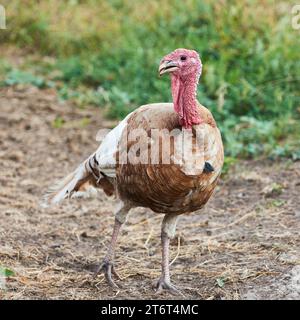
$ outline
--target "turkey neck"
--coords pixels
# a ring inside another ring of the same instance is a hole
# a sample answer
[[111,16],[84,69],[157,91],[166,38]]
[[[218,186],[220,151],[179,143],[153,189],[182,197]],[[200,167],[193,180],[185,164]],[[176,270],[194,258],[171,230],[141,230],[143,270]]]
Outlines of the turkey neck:
[[182,127],[186,129],[190,129],[194,125],[199,124],[203,122],[198,113],[197,108],[198,103],[196,97],[198,79],[197,75],[192,74],[183,79],[177,74],[172,74],[171,79],[171,85],[173,101],[175,111],[179,117],[179,122]]

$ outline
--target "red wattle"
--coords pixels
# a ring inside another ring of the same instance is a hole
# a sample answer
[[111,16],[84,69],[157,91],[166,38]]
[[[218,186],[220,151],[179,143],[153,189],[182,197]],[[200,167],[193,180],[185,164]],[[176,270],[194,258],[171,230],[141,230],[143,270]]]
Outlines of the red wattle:
[[197,105],[196,94],[198,79],[192,76],[184,81],[178,75],[172,74],[171,79],[171,87],[174,106],[174,111],[178,114],[179,118],[179,122],[181,126],[187,129],[195,125],[199,124],[203,122],[199,115],[197,111]]

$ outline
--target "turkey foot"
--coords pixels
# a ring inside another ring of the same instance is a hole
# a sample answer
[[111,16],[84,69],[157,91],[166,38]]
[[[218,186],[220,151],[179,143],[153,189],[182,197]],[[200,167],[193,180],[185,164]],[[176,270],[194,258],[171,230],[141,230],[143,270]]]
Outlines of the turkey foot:
[[104,260],[102,264],[98,267],[94,275],[96,277],[99,273],[103,272],[105,276],[107,282],[110,286],[114,288],[119,289],[119,286],[115,284],[115,283],[112,278],[112,274],[113,275],[119,280],[121,280],[120,276],[118,274],[115,269],[114,265],[112,262],[106,261]]
[[172,285],[170,281],[168,281],[162,277],[157,281],[156,286],[156,294],[160,294],[161,293],[165,290],[170,292],[171,293],[175,295],[180,295],[184,297],[185,297],[183,293],[179,291],[176,287]]

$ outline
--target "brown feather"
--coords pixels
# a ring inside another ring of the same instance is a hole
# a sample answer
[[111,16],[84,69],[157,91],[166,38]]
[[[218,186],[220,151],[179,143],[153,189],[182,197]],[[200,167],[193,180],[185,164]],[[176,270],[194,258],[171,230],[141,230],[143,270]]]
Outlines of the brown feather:
[[[214,119],[209,110],[199,104],[198,109],[201,117],[204,121],[204,125],[208,125],[206,129],[213,138],[217,148],[214,166],[217,172],[207,173],[202,173],[195,176],[191,176],[184,173],[179,165],[175,164],[134,164],[118,164],[116,178],[118,193],[121,199],[131,202],[138,206],[150,207],[153,211],[161,213],[177,213],[179,214],[194,211],[203,207],[209,199],[213,192],[217,182],[223,162],[223,147],[220,134]],[[177,114],[173,111],[172,106],[147,105],[140,108],[129,118],[127,132],[140,128],[146,131],[150,141],[150,129],[165,129],[171,130],[181,128],[178,119]],[[209,156],[209,149],[210,145],[204,144],[204,152]],[[171,155],[174,155],[174,144],[171,144]],[[127,143],[127,151],[132,146],[132,142]],[[160,148],[160,162],[162,158],[161,147]],[[147,149],[151,148],[150,142]]]

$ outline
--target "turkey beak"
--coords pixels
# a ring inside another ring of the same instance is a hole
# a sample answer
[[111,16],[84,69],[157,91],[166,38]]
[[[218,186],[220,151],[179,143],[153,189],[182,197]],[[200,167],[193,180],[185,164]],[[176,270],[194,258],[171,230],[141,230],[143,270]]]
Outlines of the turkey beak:
[[170,73],[175,71],[179,68],[177,63],[171,60],[167,61],[164,61],[160,64],[159,69],[159,75],[161,76],[166,73]]

